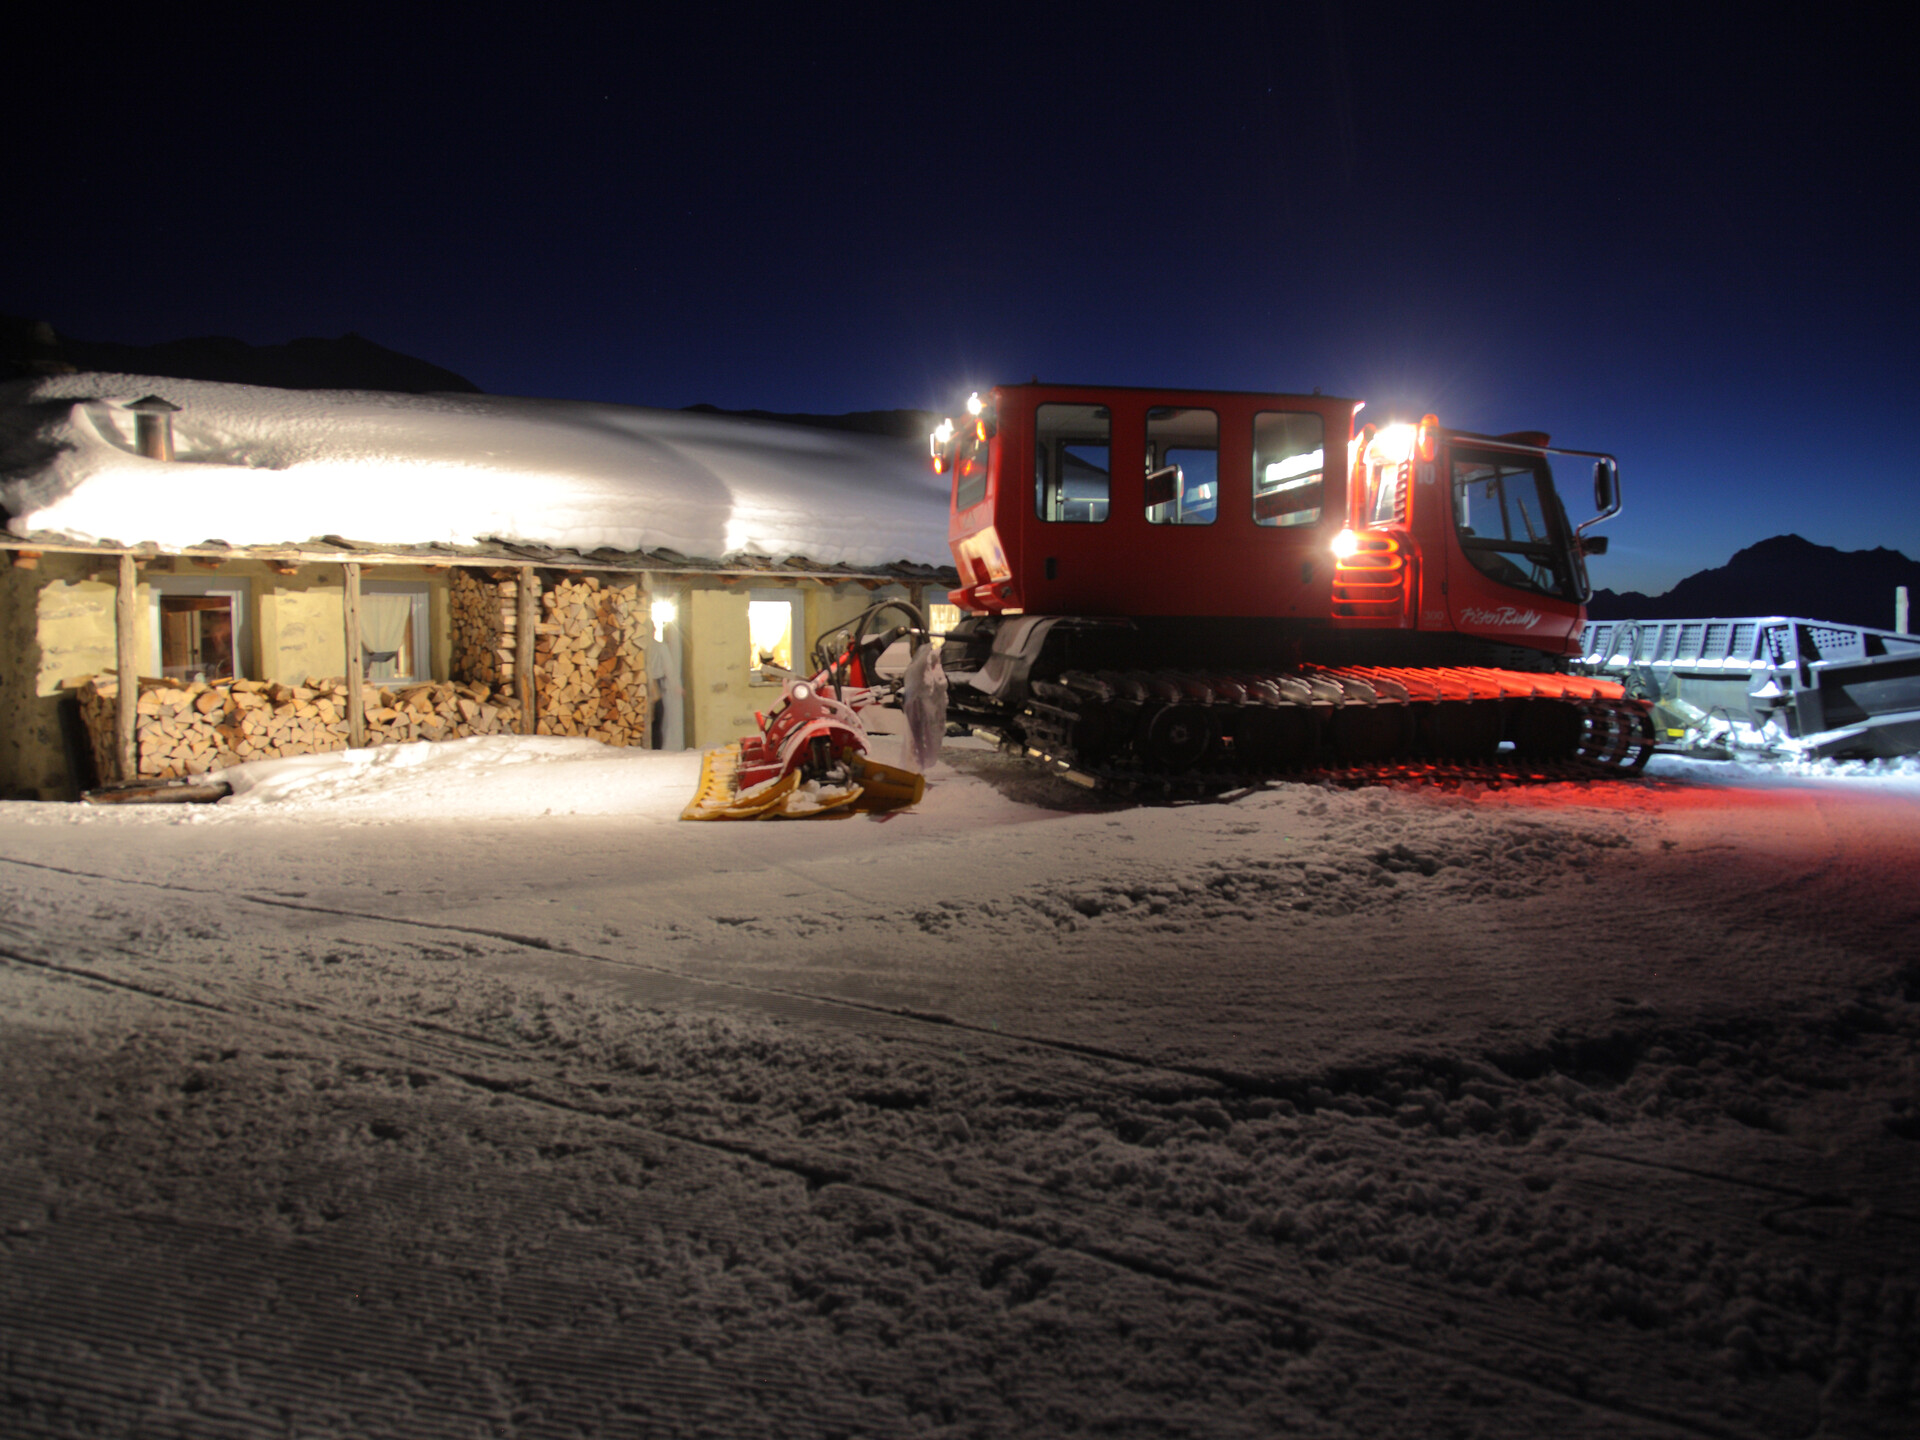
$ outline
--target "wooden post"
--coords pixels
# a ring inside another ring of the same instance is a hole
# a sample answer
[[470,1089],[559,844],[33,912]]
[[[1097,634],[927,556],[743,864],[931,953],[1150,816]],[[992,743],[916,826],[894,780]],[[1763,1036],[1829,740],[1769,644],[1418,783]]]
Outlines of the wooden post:
[[367,738],[363,690],[364,672],[360,619],[360,565],[356,562],[344,562],[344,614],[347,657],[346,680],[348,692],[349,747],[365,748]]
[[535,651],[539,607],[537,600],[539,581],[537,572],[529,567],[521,570],[517,587],[517,603],[515,655],[515,686],[521,701],[521,733],[531,735],[537,732],[537,698],[535,686]]
[[119,561],[115,607],[118,690],[116,711],[115,748],[120,781],[131,782],[138,778],[138,761],[135,736],[138,693],[138,681],[135,651],[135,609],[137,597],[137,568],[132,554],[121,554]]

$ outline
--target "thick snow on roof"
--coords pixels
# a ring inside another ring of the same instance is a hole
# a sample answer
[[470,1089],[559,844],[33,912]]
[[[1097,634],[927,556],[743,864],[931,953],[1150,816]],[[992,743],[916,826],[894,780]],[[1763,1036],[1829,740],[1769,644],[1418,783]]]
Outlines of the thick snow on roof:
[[[607,404],[476,396],[297,391],[126,375],[80,374],[0,386],[0,497],[14,534],[178,548],[216,540],[233,545],[296,543],[327,535],[394,545],[509,540],[579,549],[674,550],[693,556],[802,556],[821,565],[948,564],[945,488],[915,443],[777,423]],[[130,403],[155,394],[182,408],[172,418],[175,460],[162,462],[138,454]]]

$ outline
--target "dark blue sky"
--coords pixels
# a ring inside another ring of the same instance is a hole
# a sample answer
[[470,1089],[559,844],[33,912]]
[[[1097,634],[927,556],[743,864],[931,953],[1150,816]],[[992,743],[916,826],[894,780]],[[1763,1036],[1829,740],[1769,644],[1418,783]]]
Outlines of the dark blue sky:
[[1369,419],[1419,415],[1478,430],[1547,429],[1562,443],[1618,453],[1628,500],[1595,583],[1654,590],[1784,530],[1846,549],[1888,545],[1920,558],[1913,183],[1920,170],[1906,44],[1873,22],[1820,12],[1760,21],[1752,7],[1372,6],[1082,6],[1079,21],[1020,7],[707,7],[674,21],[617,17],[612,7],[471,5],[418,20],[409,7],[165,12],[125,29],[52,17],[15,49],[29,75],[5,97],[17,189],[1,239],[0,306],[81,338],[143,342],[221,333],[260,343],[351,331],[458,371],[493,393],[811,411],[952,405],[973,386],[1023,379],[1324,391],[1367,399]]

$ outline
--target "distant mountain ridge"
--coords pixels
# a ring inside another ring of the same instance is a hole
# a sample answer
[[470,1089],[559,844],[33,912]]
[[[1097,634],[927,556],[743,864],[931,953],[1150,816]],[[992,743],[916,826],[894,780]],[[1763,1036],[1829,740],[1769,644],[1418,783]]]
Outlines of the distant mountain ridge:
[[1920,563],[1886,547],[1849,552],[1813,543],[1794,533],[1767,539],[1737,552],[1726,565],[1693,573],[1660,596],[1596,589],[1588,606],[1589,619],[1600,620],[1728,617],[1755,615],[1788,615],[1888,630],[1895,626],[1895,588],[1907,586],[1914,620],[1920,623]]
[[723,417],[746,418],[899,439],[925,440],[941,418],[933,412],[912,409],[860,411],[837,415],[773,412],[759,409],[731,410],[704,403],[683,407],[689,412]]
[[301,390],[367,390],[406,393],[482,393],[477,385],[454,372],[385,347],[352,332],[335,339],[305,337],[277,345],[254,345],[232,337],[208,336],[144,345],[80,340],[58,335],[48,324],[0,314],[0,379],[78,371],[120,373]]

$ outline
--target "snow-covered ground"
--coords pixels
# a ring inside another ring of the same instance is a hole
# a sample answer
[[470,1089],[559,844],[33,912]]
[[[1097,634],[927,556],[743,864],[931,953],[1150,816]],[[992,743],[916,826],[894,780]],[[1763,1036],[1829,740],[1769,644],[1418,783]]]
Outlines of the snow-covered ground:
[[1736,768],[1660,760],[1642,781],[1446,789],[1281,785],[1217,805],[1133,805],[1071,789],[972,742],[950,742],[923,805],[885,818],[684,824],[698,757],[516,739],[249,766],[223,805],[134,809],[0,804],[0,1322],[8,1435],[1830,1435],[1913,1433],[1920,1268],[1920,777],[1906,770]]

